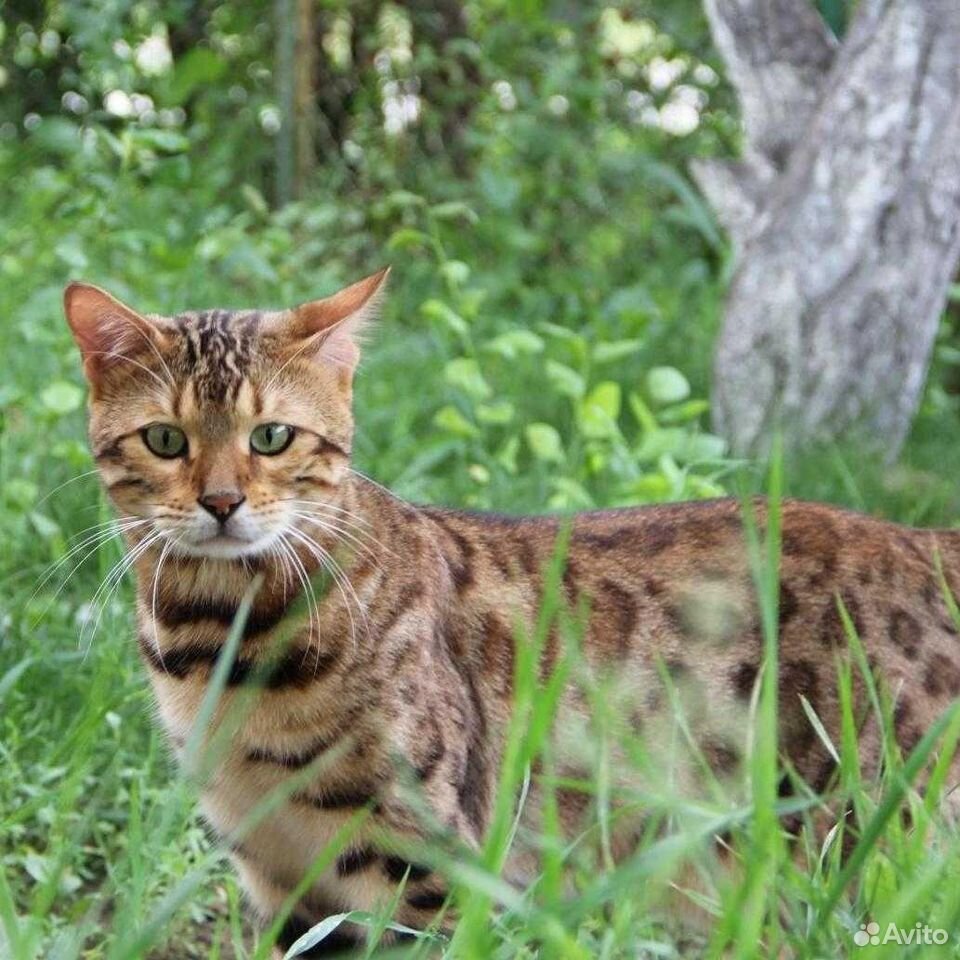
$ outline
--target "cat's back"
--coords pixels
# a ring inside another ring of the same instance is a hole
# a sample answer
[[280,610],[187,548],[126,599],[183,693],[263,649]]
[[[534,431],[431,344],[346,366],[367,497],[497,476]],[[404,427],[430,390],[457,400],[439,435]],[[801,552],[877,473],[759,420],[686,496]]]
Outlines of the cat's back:
[[[491,576],[490,581],[519,576],[541,576],[552,558],[566,568],[565,581],[618,575],[638,582],[651,578],[724,580],[749,570],[751,529],[760,542],[766,537],[768,506],[763,497],[750,500],[745,517],[743,501],[731,497],[706,500],[587,511],[567,516],[547,515],[522,516],[428,506],[418,509],[438,531],[448,557],[451,547],[464,568],[459,574],[463,593],[468,585],[483,590],[484,580],[475,576],[474,564],[485,574],[494,569],[501,577]],[[889,596],[890,590],[910,589],[925,597],[933,587],[940,594],[935,556],[940,555],[948,583],[960,582],[960,532],[911,528],[837,506],[789,499],[779,505],[781,587],[789,579],[791,591],[820,593],[849,589],[851,597]]]
[[[750,502],[751,518],[745,523],[743,501],[725,499],[586,512],[569,517],[515,517],[426,507],[450,564],[459,609],[478,652],[475,660],[495,669],[509,670],[508,657],[491,654],[507,647],[517,610],[531,624],[551,587],[551,562],[559,598],[581,617],[585,654],[595,664],[643,674],[642,683],[653,685],[661,664],[672,676],[702,690],[703,697],[748,702],[756,682],[764,644],[751,540],[762,544],[768,528],[768,505],[760,497]],[[904,740],[913,741],[930,714],[960,692],[960,644],[943,586],[960,591],[960,532],[914,529],[828,505],[786,499],[780,506],[780,550],[777,598],[781,691],[787,713],[799,707],[801,695],[830,718],[837,715],[836,655],[850,650],[850,633],[855,630],[875,670],[904,700],[898,714]],[[545,671],[560,656],[557,638],[551,634],[545,654]]]

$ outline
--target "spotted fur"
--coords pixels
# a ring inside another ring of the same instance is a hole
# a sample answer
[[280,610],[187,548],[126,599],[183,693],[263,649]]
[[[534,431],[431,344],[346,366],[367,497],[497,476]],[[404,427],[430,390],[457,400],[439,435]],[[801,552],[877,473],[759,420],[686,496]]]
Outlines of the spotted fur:
[[[410,505],[350,470],[352,373],[358,358],[356,332],[383,288],[380,274],[323,301],[279,312],[209,310],[167,318],[142,316],[95,288],[74,284],[67,291],[67,311],[91,384],[90,439],[107,489],[121,515],[148,520],[125,533],[136,559],[138,639],[163,727],[181,756],[244,596],[259,582],[213,723],[241,709],[244,717],[202,790],[204,816],[230,849],[253,909],[269,920],[339,830],[356,821],[349,843],[303,896],[280,938],[285,946],[330,911],[377,908],[405,884],[396,919],[417,928],[431,923],[448,895],[443,876],[408,853],[426,838],[476,848],[489,828],[513,697],[517,635],[532,636],[564,521],[553,517],[512,517]],[[719,501],[586,513],[572,518],[561,590],[569,616],[583,614],[583,658],[562,692],[553,754],[560,774],[589,779],[597,754],[584,687],[602,682],[626,730],[648,742],[653,762],[676,763],[664,750],[671,698],[679,701],[712,776],[732,779],[742,765],[750,705],[760,674],[762,635],[738,502]],[[843,606],[894,703],[896,734],[907,750],[960,689],[960,641],[934,566],[938,554],[951,590],[960,586],[960,534],[907,529],[819,504],[784,503],[779,616],[781,745],[795,773],[822,791],[833,777],[833,763],[801,705],[805,697],[835,740],[841,732],[835,666],[847,649]],[[225,491],[243,495],[236,536],[252,546],[212,555],[202,497]],[[141,435],[145,425],[158,420],[183,427],[190,453],[176,462],[151,455]],[[277,457],[258,457],[247,444],[252,427],[269,420],[296,425],[291,448]],[[590,795],[565,785],[556,792],[563,824],[574,835],[591,809]],[[245,817],[293,776],[301,779],[253,831],[240,834]],[[536,852],[518,844],[505,874],[522,884],[537,872]],[[879,732],[865,721],[861,739],[863,770],[876,774],[882,761]],[[539,674],[546,679],[565,657],[562,633],[554,626],[544,643]],[[335,559],[341,572],[318,583],[307,607],[302,577],[322,574],[324,556]],[[612,838],[616,856],[629,851],[639,827],[631,820]],[[535,775],[524,816],[538,823],[542,785]],[[327,946],[348,947],[360,934],[347,926]],[[679,779],[695,790],[704,772],[688,766]],[[861,681],[855,683],[858,717],[866,718],[867,698]]]

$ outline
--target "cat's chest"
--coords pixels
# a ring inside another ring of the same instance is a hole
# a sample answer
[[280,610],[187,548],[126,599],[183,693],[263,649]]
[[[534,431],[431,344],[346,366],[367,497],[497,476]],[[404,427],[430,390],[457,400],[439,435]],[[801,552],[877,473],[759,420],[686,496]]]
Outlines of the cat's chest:
[[[326,775],[308,770],[282,770],[234,756],[202,790],[200,802],[204,817],[237,862],[255,872],[260,882],[286,895],[310,875],[308,899],[320,898],[334,909],[357,908],[372,909],[385,897],[384,877],[344,867],[352,863],[350,851],[366,849],[370,812],[335,800],[349,794],[335,784],[343,782],[343,768],[332,762]],[[325,808],[320,801],[329,798],[336,802]],[[363,800],[359,794],[351,799]]]

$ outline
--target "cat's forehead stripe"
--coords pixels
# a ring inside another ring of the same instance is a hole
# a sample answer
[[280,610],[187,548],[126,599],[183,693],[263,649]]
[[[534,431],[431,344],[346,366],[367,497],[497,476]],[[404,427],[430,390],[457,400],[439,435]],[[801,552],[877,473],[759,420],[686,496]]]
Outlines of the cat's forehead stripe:
[[183,340],[181,359],[185,374],[193,380],[198,402],[234,402],[254,355],[253,345],[261,319],[260,311],[232,311],[215,309],[181,314],[174,318]]

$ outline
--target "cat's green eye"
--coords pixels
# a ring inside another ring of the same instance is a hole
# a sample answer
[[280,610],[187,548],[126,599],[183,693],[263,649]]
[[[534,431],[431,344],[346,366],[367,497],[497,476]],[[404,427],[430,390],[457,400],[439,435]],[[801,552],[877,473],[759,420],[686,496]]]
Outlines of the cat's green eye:
[[252,431],[250,438],[251,448],[256,452],[263,455],[275,455],[284,451],[292,442],[294,435],[294,429],[287,425],[276,423],[266,423],[258,426]]
[[151,452],[160,457],[170,459],[176,458],[185,454],[187,450],[187,439],[185,433],[178,427],[168,424],[154,424],[143,429],[142,434],[145,444]]

